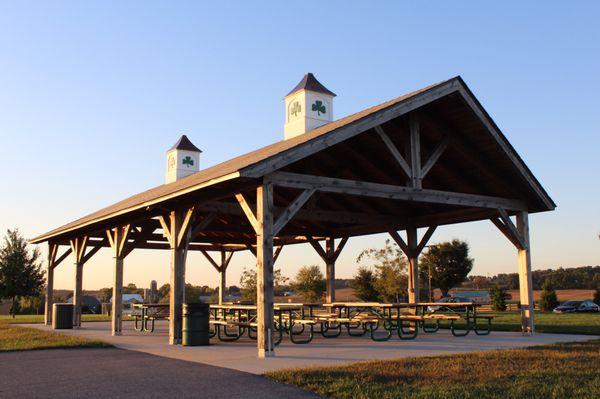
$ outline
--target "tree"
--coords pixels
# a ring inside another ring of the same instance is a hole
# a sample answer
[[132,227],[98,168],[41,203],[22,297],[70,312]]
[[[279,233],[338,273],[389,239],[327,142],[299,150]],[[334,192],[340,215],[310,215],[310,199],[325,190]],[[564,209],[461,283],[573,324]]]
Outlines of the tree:
[[[244,269],[240,278],[240,282],[242,297],[246,300],[252,301],[256,301],[257,293],[257,274],[255,268],[244,268]],[[282,275],[281,269],[275,269],[274,272],[274,289],[277,293],[286,283],[289,279]]]
[[112,297],[113,291],[113,290],[114,289],[106,287],[108,288],[103,288],[99,290],[98,299],[103,303],[109,303]]
[[539,301],[540,309],[543,311],[550,311],[557,307],[559,304],[556,293],[550,281],[546,281],[543,285],[543,290]]
[[364,266],[360,266],[351,283],[351,287],[355,290],[354,291],[357,298],[363,301],[380,301],[379,295],[375,287],[376,281],[376,277],[374,272],[370,269]]
[[158,293],[159,303],[168,303],[170,300],[169,296],[170,292],[170,285],[169,283],[165,283],[158,289]]
[[473,259],[469,258],[469,247],[466,242],[455,239],[450,242],[441,243],[430,246],[421,258],[421,270],[431,269],[432,279],[432,285],[440,289],[443,297],[447,296],[450,289],[463,282],[473,267]]
[[0,300],[9,298],[12,302],[10,313],[15,317],[19,305],[18,301],[19,297],[35,296],[39,295],[44,285],[44,274],[38,261],[40,254],[37,248],[31,251],[28,248],[27,242],[20,234],[17,228],[13,230],[8,230],[4,238],[4,242],[0,250]]
[[594,293],[593,300],[595,303],[600,305],[600,285],[595,291]]
[[142,290],[137,288],[136,284],[132,283],[130,283],[128,284],[122,288],[122,293],[125,294],[136,294],[141,293]]
[[505,289],[497,284],[490,289],[490,296],[492,309],[495,311],[506,311],[507,307],[506,300],[510,298],[510,295],[506,293]]
[[397,302],[407,294],[407,274],[406,276],[407,263],[406,259],[397,244],[391,244],[390,240],[386,240],[383,248],[370,248],[362,251],[357,258],[355,262],[359,263],[365,260],[370,260],[375,269],[375,278],[374,287],[378,294],[379,298],[385,301]]
[[301,267],[296,275],[293,283],[292,284],[292,288],[303,297],[307,301],[315,302],[321,300],[326,290],[325,279],[318,265],[313,265],[309,266],[305,266]]

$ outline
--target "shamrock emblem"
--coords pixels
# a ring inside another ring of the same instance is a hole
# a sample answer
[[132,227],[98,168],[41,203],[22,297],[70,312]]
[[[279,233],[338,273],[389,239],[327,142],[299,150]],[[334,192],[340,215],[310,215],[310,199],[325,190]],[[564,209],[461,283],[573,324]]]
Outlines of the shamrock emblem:
[[296,117],[301,111],[301,106],[296,100],[293,105],[291,109],[291,113]]
[[183,165],[187,165],[192,166],[194,165],[194,161],[193,160],[190,156],[186,156],[182,161]]
[[318,113],[319,117],[321,113],[325,114],[326,112],[326,108],[322,101],[318,100],[315,100],[317,101],[313,104],[312,105],[312,111],[316,111]]

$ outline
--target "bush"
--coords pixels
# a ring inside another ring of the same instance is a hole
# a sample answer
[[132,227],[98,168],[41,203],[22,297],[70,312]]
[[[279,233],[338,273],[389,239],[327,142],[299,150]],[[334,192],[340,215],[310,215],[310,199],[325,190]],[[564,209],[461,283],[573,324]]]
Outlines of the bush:
[[540,309],[543,311],[550,311],[557,307],[559,304],[556,293],[549,281],[544,282],[543,289],[539,303]]
[[490,291],[490,296],[492,308],[495,311],[506,311],[507,307],[506,300],[511,296],[506,293],[505,289],[499,286],[500,285],[495,285]]
[[297,274],[293,283],[292,284],[292,288],[307,301],[315,302],[321,300],[326,290],[325,278],[320,270],[319,266],[314,265],[310,266],[305,266],[301,267]]
[[373,301],[380,301],[379,296],[375,286],[376,281],[376,277],[373,271],[366,267],[362,266],[357,270],[357,272],[351,282],[351,286],[354,290],[356,297],[361,300],[366,302]]

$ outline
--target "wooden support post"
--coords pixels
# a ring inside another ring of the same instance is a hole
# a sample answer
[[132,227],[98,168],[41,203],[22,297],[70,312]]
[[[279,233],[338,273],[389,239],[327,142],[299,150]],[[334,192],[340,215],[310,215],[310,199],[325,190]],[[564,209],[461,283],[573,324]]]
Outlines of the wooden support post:
[[182,308],[185,298],[184,290],[185,288],[185,265],[191,230],[190,229],[195,213],[195,207],[189,209],[172,211],[169,213],[168,218],[164,216],[159,216],[159,221],[163,229],[163,233],[169,242],[171,250],[170,271],[170,303],[169,326],[169,344],[174,345],[181,344],[182,336]]
[[418,246],[417,231],[416,227],[409,227],[407,230],[407,244],[409,252],[407,255],[408,259],[408,289],[409,303],[419,303],[419,278],[418,257],[419,255],[417,251]]
[[331,236],[325,239],[325,252],[327,256],[325,261],[326,263],[326,299],[327,303],[331,303],[335,302],[335,260],[333,256],[335,252],[335,245],[334,240]]
[[308,240],[319,255],[324,261],[326,265],[326,299],[329,304],[335,301],[335,263],[341,252],[348,240],[348,237],[344,237],[336,247],[334,237],[327,237],[325,243],[326,247],[323,249],[320,243],[312,238]]
[[419,277],[418,258],[438,226],[430,226],[420,241],[418,240],[417,229],[416,227],[411,227],[407,228],[407,244],[397,232],[393,231],[389,231],[389,234],[400,247],[408,259],[408,289],[409,303],[419,303]]
[[71,247],[75,262],[74,261],[75,266],[73,300],[73,326],[78,327],[81,325],[82,291],[82,285],[84,258],[88,240],[88,236],[82,236],[74,239],[70,241]]
[[58,249],[58,245],[49,243],[48,248],[48,260],[46,280],[46,290],[45,313],[45,325],[51,325],[52,323],[53,292],[54,270],[54,263],[56,258],[56,254]]
[[45,325],[52,325],[53,315],[53,291],[54,269],[64,260],[65,260],[72,251],[69,247],[61,256],[57,258],[58,246],[50,243],[49,244],[48,262],[47,277],[46,291],[45,314]]
[[420,144],[420,130],[419,121],[415,115],[411,114],[409,118],[410,140],[410,149],[411,171],[411,185],[413,188],[420,189],[422,186],[421,163]]
[[122,333],[122,313],[123,307],[122,296],[124,264],[124,259],[127,254],[131,252],[127,245],[131,226],[127,225],[117,227],[106,232],[110,246],[113,252],[113,256],[115,261],[114,266],[114,272],[111,317],[111,335],[119,337]]
[[273,269],[273,184],[265,180],[257,189],[256,231],[257,243],[257,327],[258,329],[257,336],[258,358],[274,357],[274,311],[273,307],[274,293]]
[[520,212],[516,214],[517,224],[517,229],[521,239],[524,248],[518,248],[518,265],[519,281],[522,318],[522,329],[523,333],[533,335],[534,331],[534,306],[533,289],[531,267],[531,261],[529,231],[528,212]]

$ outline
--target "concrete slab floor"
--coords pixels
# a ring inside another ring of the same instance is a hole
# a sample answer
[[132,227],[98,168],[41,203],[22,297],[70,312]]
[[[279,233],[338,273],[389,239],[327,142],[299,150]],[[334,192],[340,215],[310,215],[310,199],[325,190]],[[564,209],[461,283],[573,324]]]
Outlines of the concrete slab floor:
[[[420,333],[416,340],[404,341],[394,338],[386,342],[374,342],[368,337],[350,337],[345,335],[332,339],[326,339],[317,334],[312,342],[306,345],[294,345],[285,335],[282,343],[275,350],[276,357],[265,359],[257,359],[256,342],[245,337],[235,342],[225,343],[213,338],[209,347],[189,347],[168,345],[168,321],[158,321],[154,333],[143,333],[134,331],[132,322],[124,322],[122,336],[114,337],[110,335],[110,322],[91,322],[83,323],[81,328],[70,330],[59,330],[64,334],[71,334],[87,338],[101,340],[120,348],[176,359],[213,365],[256,374],[261,374],[268,371],[315,366],[332,366],[361,361],[404,358],[479,351],[497,349],[506,349],[561,342],[582,341],[599,338],[594,336],[559,334],[536,334],[532,337],[513,332],[493,332],[487,336],[478,336],[472,333],[465,337],[455,337],[446,329],[433,334]],[[39,324],[29,324],[24,326],[50,331],[52,327]]]

